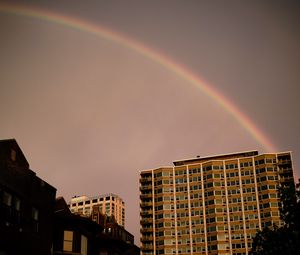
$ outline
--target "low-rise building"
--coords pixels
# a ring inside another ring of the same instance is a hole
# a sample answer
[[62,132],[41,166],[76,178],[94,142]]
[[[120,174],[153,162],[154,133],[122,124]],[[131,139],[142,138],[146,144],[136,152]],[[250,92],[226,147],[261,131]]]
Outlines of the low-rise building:
[[[97,212],[91,214],[98,217],[93,219],[90,217],[71,213],[64,199],[59,197],[56,201],[54,226],[53,247],[53,255],[63,254],[100,255],[139,255],[139,248],[133,244],[133,236],[116,223],[109,222],[111,218]],[[129,241],[125,238],[130,237]]]
[[116,221],[114,216],[109,216],[102,214],[101,210],[99,208],[97,205],[93,207],[91,218],[96,222],[104,227],[104,228],[103,232],[114,239],[117,239],[132,245],[134,244],[134,236],[130,233],[122,226],[119,225]]
[[96,240],[99,235],[103,232],[103,227],[90,219],[86,217],[82,217],[71,213],[65,201],[62,197],[56,199],[54,215],[55,215],[54,220],[53,243],[53,254],[56,255],[61,254],[65,254],[98,255],[96,244]]
[[0,140],[0,254],[12,255],[17,254],[46,255],[51,253],[52,239],[52,232],[53,212],[55,201],[56,189],[40,178],[29,168],[29,164],[26,159],[22,151],[14,139]]
[[[134,237],[123,228],[125,215],[123,201],[115,195],[111,194],[88,199],[83,199],[75,202],[80,210],[83,202],[83,208],[87,208],[89,201],[92,206],[89,214],[73,214],[70,210],[68,205],[62,197],[55,199],[56,189],[40,178],[29,168],[29,164],[17,143],[14,139],[0,140],[0,255],[17,255],[21,254],[40,255],[76,254],[87,255],[139,255],[139,248],[134,245]],[[116,215],[123,225],[119,225],[115,219]],[[95,209],[93,214],[93,205]]]

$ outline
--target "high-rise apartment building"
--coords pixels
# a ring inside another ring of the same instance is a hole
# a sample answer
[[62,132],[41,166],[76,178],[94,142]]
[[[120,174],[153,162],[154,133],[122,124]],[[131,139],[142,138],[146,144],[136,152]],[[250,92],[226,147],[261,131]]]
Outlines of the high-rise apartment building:
[[288,185],[294,182],[291,152],[260,154],[256,150],[238,153],[205,157],[201,157],[173,162],[174,166],[141,171],[140,176],[141,255],[172,254],[185,254],[194,255],[207,254],[237,255],[248,254],[251,249],[252,238],[258,230],[273,224],[281,225],[279,208],[280,204],[279,185]]
[[110,194],[101,195],[93,197],[81,196],[74,196],[69,203],[69,207],[72,213],[74,213],[87,216],[91,216],[92,212],[93,206],[98,206],[100,211],[103,214],[109,216],[114,216],[117,223],[121,226],[125,227],[125,205],[123,200],[118,196],[114,194],[110,193]]

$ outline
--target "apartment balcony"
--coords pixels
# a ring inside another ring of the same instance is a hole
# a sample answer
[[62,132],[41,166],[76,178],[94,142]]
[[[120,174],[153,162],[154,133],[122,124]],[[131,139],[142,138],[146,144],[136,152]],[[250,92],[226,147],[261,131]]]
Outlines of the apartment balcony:
[[151,182],[152,182],[152,177],[143,177],[140,179],[140,183]]
[[141,246],[141,250],[144,251],[150,251],[154,249],[154,248],[153,244],[145,244]]
[[279,174],[285,174],[292,173],[292,169],[290,168],[280,168],[279,170]]
[[145,194],[140,194],[140,197],[141,199],[152,198],[152,193],[149,193]]
[[140,242],[148,242],[153,241],[153,236],[144,236],[143,237],[142,236],[140,240],[142,241]]
[[289,177],[280,177],[280,182],[283,183],[283,182],[285,183],[289,183],[292,182],[290,183],[294,182],[294,178],[291,176]]
[[153,231],[153,227],[152,226],[150,227],[145,227],[140,230],[141,233],[152,233]]
[[140,214],[142,216],[152,216],[153,215],[153,211],[151,210],[147,210],[145,211],[141,211]]
[[280,160],[279,158],[278,163],[280,165],[282,165],[291,164],[291,160],[290,159]]
[[152,190],[152,185],[144,185],[140,187],[140,190],[143,191],[148,190]]
[[141,207],[152,207],[153,203],[152,205],[152,202],[142,202],[141,205]]
[[152,224],[153,223],[153,219],[151,218],[143,218],[143,220],[142,218],[140,222],[142,225],[147,224]]

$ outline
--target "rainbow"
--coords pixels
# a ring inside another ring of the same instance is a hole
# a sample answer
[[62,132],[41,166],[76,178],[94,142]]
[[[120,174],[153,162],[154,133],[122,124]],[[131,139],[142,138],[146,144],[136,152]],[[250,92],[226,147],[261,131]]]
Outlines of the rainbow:
[[35,7],[24,6],[20,4],[0,3],[0,12],[29,17],[54,23],[85,32],[120,45],[138,53],[160,65],[180,77],[185,81],[201,90],[206,95],[217,103],[237,120],[240,125],[260,144],[268,151],[276,151],[276,148],[273,144],[263,132],[241,111],[237,107],[218,91],[206,82],[205,80],[201,79],[186,68],[163,54],[158,52],[135,40],[126,36],[101,26],[70,16],[53,12],[48,10]]

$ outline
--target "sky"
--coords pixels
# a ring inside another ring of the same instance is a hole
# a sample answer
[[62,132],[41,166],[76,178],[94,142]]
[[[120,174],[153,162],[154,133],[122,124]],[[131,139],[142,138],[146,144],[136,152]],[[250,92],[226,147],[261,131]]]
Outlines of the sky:
[[[126,202],[126,229],[135,235],[135,241],[139,243],[139,171],[172,165],[174,160],[257,149],[260,153],[292,151],[296,178],[300,176],[299,110],[300,54],[300,6],[298,1],[201,1],[170,1],[131,1],[99,0],[95,1],[61,0],[57,1],[9,1],[9,8],[5,5],[8,1],[0,1],[0,139],[15,138],[23,151],[32,169],[40,177],[57,188],[57,196],[63,196],[67,201],[74,195],[94,196],[100,194],[113,193],[118,195]],[[267,146],[262,140],[258,139],[238,119],[242,117],[248,118],[252,124],[273,147]],[[84,22],[103,32],[94,34],[89,29],[77,29]],[[73,25],[55,20],[54,15],[73,19]],[[230,113],[228,102],[238,110],[234,114]],[[30,15],[24,15],[23,9],[32,11]],[[204,87],[214,92],[205,93]],[[50,14],[48,18],[42,16],[46,13]],[[189,77],[194,77],[194,84]]]

